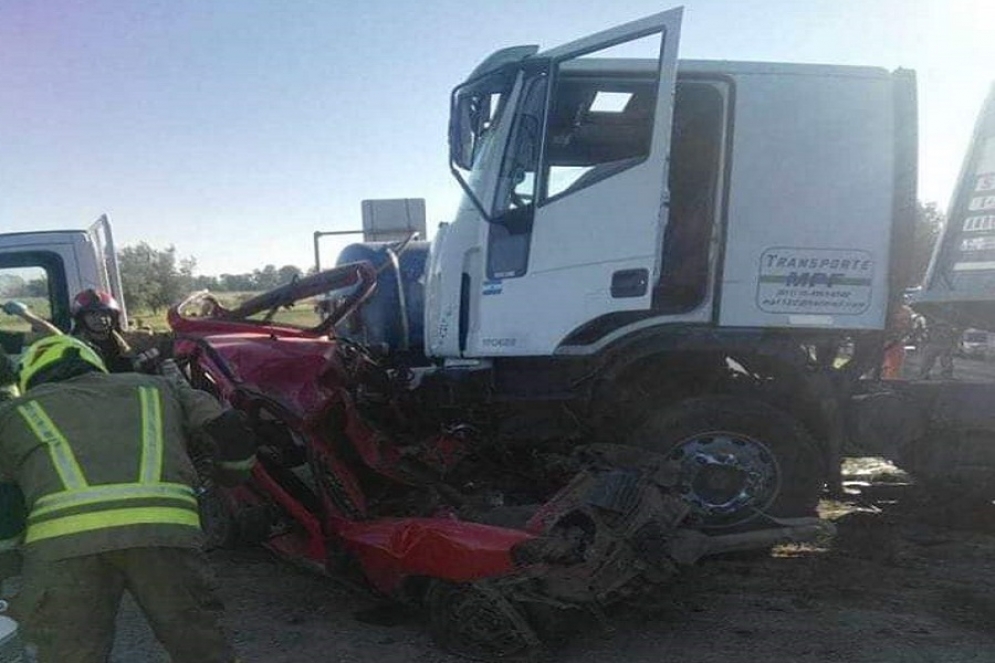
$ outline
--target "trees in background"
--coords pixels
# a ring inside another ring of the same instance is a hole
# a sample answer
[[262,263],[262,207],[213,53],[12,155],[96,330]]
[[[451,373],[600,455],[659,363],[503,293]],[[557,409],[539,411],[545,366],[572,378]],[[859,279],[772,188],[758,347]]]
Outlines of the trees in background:
[[174,247],[170,246],[164,250],[154,249],[143,241],[136,245],[119,249],[118,257],[124,296],[130,308],[146,309],[156,313],[178,301],[189,292],[202,289],[208,289],[216,292],[257,291],[271,289],[303,275],[302,270],[290,264],[280,268],[270,264],[246,274],[223,274],[219,276],[194,275],[196,260],[191,257],[179,258]]
[[48,281],[44,278],[25,278],[16,274],[5,273],[0,275],[0,297],[7,298],[17,298],[48,297]]
[[144,241],[139,244],[122,248],[118,253],[118,258],[124,296],[127,303],[134,308],[146,308],[156,313],[176,302],[192,289],[194,278],[192,274],[197,262],[192,258],[177,258],[175,247],[171,246],[163,250],[154,249]]
[[943,213],[939,211],[935,202],[919,203],[917,216],[914,230],[913,247],[907,287],[915,286],[922,283],[931,258],[934,246],[942,229],[945,218]]
[[193,281],[194,289],[207,289],[219,292],[259,291],[271,289],[281,285],[286,284],[303,275],[302,270],[295,266],[289,265],[277,268],[273,265],[266,265],[262,270],[257,269],[250,273],[236,274],[225,273],[218,276],[196,276]]

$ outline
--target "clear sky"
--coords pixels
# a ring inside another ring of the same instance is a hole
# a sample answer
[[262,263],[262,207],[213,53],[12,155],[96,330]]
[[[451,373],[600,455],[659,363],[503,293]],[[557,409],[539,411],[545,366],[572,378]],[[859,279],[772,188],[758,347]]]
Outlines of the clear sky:
[[[449,92],[484,56],[501,47],[529,42],[548,47],[675,5],[651,0],[492,0],[488,3],[468,0],[0,0],[0,231],[81,227],[105,212],[111,217],[119,246],[143,241],[198,259],[198,274],[243,273],[268,264],[310,266],[312,231],[358,228],[363,198],[425,197],[430,228],[451,217],[460,193],[447,168],[446,131]],[[995,74],[995,0],[687,0],[681,39],[680,57],[859,64],[917,69],[920,95],[920,197],[946,207],[977,111]],[[327,263],[336,250],[329,242]]]

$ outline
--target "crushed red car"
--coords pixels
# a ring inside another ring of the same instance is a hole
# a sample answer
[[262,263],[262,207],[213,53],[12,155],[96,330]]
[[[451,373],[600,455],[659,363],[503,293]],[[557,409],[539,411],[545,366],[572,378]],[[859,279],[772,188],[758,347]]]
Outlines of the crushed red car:
[[[769,546],[780,541],[809,538],[823,528],[816,520],[768,521],[764,529],[712,536],[687,527],[688,506],[675,489],[677,471],[664,456],[622,445],[557,441],[532,444],[510,443],[475,420],[470,412],[425,405],[411,386],[419,378],[412,369],[336,332],[373,291],[378,276],[372,265],[362,261],[315,274],[227,309],[206,292],[193,295],[169,311],[175,357],[193,386],[207,391],[245,413],[262,442],[251,480],[238,488],[203,487],[203,525],[213,545],[258,544],[323,572],[360,576],[375,592],[427,608],[434,636],[448,649],[477,658],[535,655],[550,634],[579,614],[602,616],[605,606],[650,597],[684,565],[710,553]],[[280,322],[280,312],[318,297],[327,305],[325,318],[309,329]]]

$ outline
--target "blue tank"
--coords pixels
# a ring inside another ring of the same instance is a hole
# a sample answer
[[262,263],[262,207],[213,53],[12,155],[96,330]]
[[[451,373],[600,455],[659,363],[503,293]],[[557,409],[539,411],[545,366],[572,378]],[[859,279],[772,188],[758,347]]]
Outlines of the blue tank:
[[[426,241],[411,241],[398,257],[399,272],[393,267],[389,249],[396,243],[377,242],[355,243],[344,248],[338,256],[337,265],[361,261],[368,261],[379,271],[376,289],[358,311],[337,330],[340,335],[368,345],[387,345],[392,352],[408,350],[418,354],[423,353],[424,329],[424,286],[422,278],[425,270],[430,243]],[[402,316],[402,310],[406,310],[406,316]]]

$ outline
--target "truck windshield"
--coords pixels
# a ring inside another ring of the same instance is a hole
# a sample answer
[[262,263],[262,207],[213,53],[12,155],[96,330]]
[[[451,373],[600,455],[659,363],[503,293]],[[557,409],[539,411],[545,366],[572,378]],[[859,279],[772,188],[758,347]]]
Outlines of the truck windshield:
[[453,91],[449,133],[451,170],[464,190],[481,212],[487,216],[482,200],[482,172],[494,161],[486,156],[493,150],[494,136],[502,124],[506,104],[515,82],[518,68],[507,67],[466,83]]

